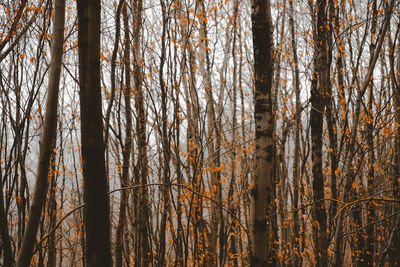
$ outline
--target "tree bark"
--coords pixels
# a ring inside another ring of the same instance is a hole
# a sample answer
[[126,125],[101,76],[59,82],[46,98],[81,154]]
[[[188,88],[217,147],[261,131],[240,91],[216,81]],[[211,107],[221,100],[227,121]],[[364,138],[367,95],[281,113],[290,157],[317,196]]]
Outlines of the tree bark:
[[328,241],[327,224],[327,214],[324,200],[325,196],[324,191],[324,179],[322,171],[322,147],[323,119],[325,107],[325,95],[329,90],[330,82],[329,78],[330,72],[330,67],[328,55],[329,47],[328,43],[327,6],[326,0],[318,0],[315,7],[317,15],[316,27],[314,37],[315,41],[314,70],[311,91],[311,110],[310,115],[311,131],[312,153],[313,192],[313,198],[316,203],[314,206],[314,222],[313,226],[314,232],[314,242],[317,266],[328,266],[327,250],[329,245]]
[[3,258],[4,258],[3,262],[5,266],[13,266],[14,264],[14,260],[12,251],[11,242],[10,236],[8,230],[8,224],[6,211],[4,205],[4,198],[3,189],[1,189],[0,192],[0,229],[2,249],[4,254]]
[[[55,190],[57,177],[55,172],[56,162],[55,153],[53,152],[50,162],[51,164],[49,177],[51,181],[50,180],[50,185],[48,191],[49,191],[48,210],[48,214],[50,217],[49,228],[50,230],[54,228],[56,224],[57,216],[57,209],[56,194]],[[48,246],[47,267],[56,267],[56,234],[54,230],[50,235],[48,239]]]
[[[129,172],[131,151],[133,146],[132,123],[131,94],[130,53],[130,47],[129,24],[126,3],[122,7],[124,30],[124,54],[125,75],[124,98],[125,105],[126,127],[125,144],[123,148],[123,162],[121,178],[121,188],[129,187]],[[128,194],[129,190],[122,190],[121,193],[119,217],[116,233],[116,240],[115,238],[116,245],[115,260],[116,266],[123,266],[122,256],[124,242],[125,223],[126,225],[127,215],[126,216],[129,195]]]
[[99,1],[93,0],[80,0],[77,2],[78,14],[78,38],[79,60],[80,103],[81,115],[81,142],[82,164],[84,183],[84,200],[85,204],[84,217],[86,248],[85,255],[87,266],[111,266],[110,239],[110,215],[109,197],[107,191],[108,187],[105,166],[105,148],[103,136],[102,108],[100,78],[100,11],[101,5]]
[[[147,144],[146,127],[147,121],[144,104],[144,94],[142,84],[143,77],[142,70],[142,60],[140,47],[141,47],[140,43],[142,23],[142,11],[143,5],[142,0],[135,0],[131,2],[135,13],[133,31],[134,80],[135,90],[135,105],[137,116],[136,125],[138,153],[139,153],[137,166],[138,170],[138,179],[137,183],[143,185],[147,184],[148,170]],[[138,225],[137,240],[136,266],[148,266],[152,261],[152,253],[150,245],[150,209],[148,195],[148,190],[145,186],[139,189],[137,208],[138,212],[138,216],[137,221]]]
[[41,138],[39,159],[37,175],[32,203],[29,217],[17,263],[17,267],[29,266],[35,242],[42,210],[45,203],[48,185],[48,178],[50,163],[50,158],[55,147],[56,139],[58,108],[59,83],[60,79],[64,36],[65,8],[65,0],[55,0],[55,13],[53,26],[54,38],[51,54],[50,72],[49,76],[48,91],[48,95],[46,105],[46,113],[44,121],[42,137]]
[[273,47],[272,40],[272,26],[269,0],[252,0],[252,13],[251,17],[252,21],[254,60],[255,102],[255,168],[254,186],[251,191],[250,221],[251,263],[252,266],[258,266],[275,265],[276,261],[274,233],[276,230],[276,219],[274,215],[276,211],[275,202],[274,156],[275,146],[273,137],[274,133],[274,120],[272,106],[272,74],[273,68],[272,51]]
[[[164,79],[164,67],[166,59],[166,43],[165,41],[167,28],[169,22],[166,4],[165,4],[164,0],[159,0],[162,8],[162,24],[161,47],[161,52],[159,72],[159,80],[161,92],[161,114],[162,118],[161,133],[163,156],[163,172],[162,183],[166,185],[170,183],[170,160],[171,156],[170,145],[170,137],[168,131],[168,118],[167,109],[168,101],[167,97],[168,89]],[[161,219],[159,240],[160,246],[158,258],[158,266],[165,266],[166,242],[166,223],[170,208],[170,198],[169,193],[170,187],[165,186],[160,189],[162,193],[163,205],[162,217]]]
[[[376,189],[375,190],[376,183],[374,182],[375,178],[375,165],[374,138],[374,113],[373,109],[374,95],[373,88],[374,90],[374,82],[372,77],[369,86],[367,110],[367,116],[368,120],[366,124],[367,137],[368,155],[368,167],[367,188],[367,192],[368,196],[373,196]],[[375,233],[375,226],[373,222],[376,220],[375,207],[373,202],[366,203],[367,217],[366,223],[368,226],[365,231],[365,235],[361,238],[365,239],[363,251],[360,257],[363,261],[361,261],[359,266],[362,266],[364,264],[368,266],[373,266],[374,260],[374,255],[375,247],[374,243]],[[374,0],[372,4],[372,15],[371,38],[370,51],[375,51],[376,42],[375,40],[378,16],[377,7],[377,2],[378,1]]]
[[[236,146],[237,134],[236,130],[237,126],[237,85],[238,69],[236,41],[238,33],[237,28],[239,1],[237,0],[234,3],[233,34],[232,49],[233,71],[232,90],[233,98],[232,100],[233,104],[232,113],[232,141],[231,148],[232,152],[231,167],[231,180],[229,184],[228,195],[228,207],[231,213],[232,214],[236,214],[238,209],[235,196],[239,193],[234,189],[237,188],[236,180],[237,174],[236,170],[237,166],[236,163],[237,157]],[[229,266],[235,267],[239,266],[238,265],[237,237],[240,230],[235,219],[232,215],[228,220],[231,229],[226,236],[229,236],[228,255],[228,262]]]
[[[397,64],[395,68],[395,61],[394,54],[396,50],[395,45],[391,45],[390,49],[391,53],[390,55],[391,75],[393,84],[393,90],[394,114],[395,121],[397,125],[395,140],[395,154],[394,161],[395,159],[393,186],[393,194],[395,199],[400,199],[400,188],[399,184],[400,170],[400,131],[399,127],[400,123],[400,56],[397,57]],[[397,215],[395,221],[396,225],[392,243],[392,244],[388,249],[388,255],[392,262],[400,263],[400,257],[399,248],[398,244],[400,243],[400,215]],[[394,210],[398,210],[399,206],[400,205],[396,205]],[[399,55],[400,49],[397,49],[397,55]],[[390,38],[388,42],[391,42]],[[396,29],[399,31],[400,29]]]
[[294,16],[294,5],[292,0],[289,1],[290,13],[289,21],[290,27],[292,50],[293,55],[294,71],[293,77],[294,81],[295,99],[295,129],[294,148],[293,171],[293,208],[294,212],[293,216],[294,220],[294,225],[293,229],[294,233],[293,240],[294,249],[293,254],[293,262],[294,266],[302,266],[302,257],[300,256],[302,252],[301,239],[301,225],[302,221],[301,216],[301,212],[302,211],[298,210],[299,204],[299,190],[301,186],[299,162],[300,162],[300,140],[301,118],[300,88],[300,79],[299,64],[297,52],[297,47],[295,31]]

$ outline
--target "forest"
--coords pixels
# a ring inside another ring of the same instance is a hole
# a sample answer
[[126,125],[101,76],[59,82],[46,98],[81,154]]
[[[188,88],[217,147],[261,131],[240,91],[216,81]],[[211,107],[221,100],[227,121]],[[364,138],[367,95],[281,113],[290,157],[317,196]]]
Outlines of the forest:
[[392,0],[27,0],[0,0],[0,267],[55,266],[179,266],[400,266],[400,0]]

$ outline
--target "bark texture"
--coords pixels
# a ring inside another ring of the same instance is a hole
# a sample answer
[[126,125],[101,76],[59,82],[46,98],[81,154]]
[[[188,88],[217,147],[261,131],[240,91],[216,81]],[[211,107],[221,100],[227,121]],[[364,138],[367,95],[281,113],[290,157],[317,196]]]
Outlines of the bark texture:
[[254,185],[251,192],[250,220],[251,258],[251,266],[260,266],[275,265],[276,261],[274,235],[276,228],[275,216],[272,215],[276,212],[275,203],[274,154],[274,120],[272,106],[272,75],[273,71],[272,50],[272,34],[271,30],[272,26],[269,0],[252,0],[252,26],[253,36],[255,87],[255,135],[255,170]]

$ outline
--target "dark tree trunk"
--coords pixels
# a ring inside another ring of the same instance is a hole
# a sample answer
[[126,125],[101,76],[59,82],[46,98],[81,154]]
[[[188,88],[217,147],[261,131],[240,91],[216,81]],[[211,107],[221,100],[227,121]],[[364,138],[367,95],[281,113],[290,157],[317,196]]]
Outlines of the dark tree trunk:
[[[393,87],[395,118],[396,123],[400,126],[400,56],[397,57],[397,65],[395,69],[395,62],[394,54],[396,50],[394,49],[395,45],[391,45],[391,74],[394,85]],[[400,129],[397,127],[397,133],[395,137],[395,157],[393,186],[393,194],[395,199],[400,199],[400,187],[399,183],[400,175]],[[395,221],[397,224],[394,230],[392,243],[388,250],[388,255],[391,262],[395,262],[400,263],[400,251],[399,247],[400,241],[400,215],[397,215]],[[398,210],[399,206],[400,205],[396,205],[394,210]],[[397,48],[398,53],[400,52]]]
[[[368,96],[367,113],[368,119],[366,127],[367,135],[367,143],[369,156],[368,159],[368,165],[367,192],[368,196],[374,196],[376,183],[374,182],[375,178],[375,170],[374,133],[374,116],[373,107],[374,97],[373,93],[374,83],[372,77],[370,82]],[[365,230],[365,236],[362,238],[365,239],[365,248],[363,248],[363,253],[360,255],[364,262],[360,262],[360,266],[364,264],[368,266],[373,266],[374,260],[375,241],[374,238],[376,237],[375,232],[375,226],[374,222],[376,218],[375,209],[375,205],[371,202],[366,203],[367,217],[366,223],[368,226]],[[371,38],[370,51],[374,51],[376,44],[376,32],[378,15],[377,10],[377,2],[378,1],[374,0],[372,4],[372,15]]]
[[105,166],[105,147],[103,137],[102,106],[100,80],[100,10],[101,6],[99,1],[91,0],[86,1],[80,0],[77,2],[78,12],[78,32],[79,66],[80,99],[81,119],[81,141],[82,163],[84,182],[84,192],[85,212],[84,219],[86,238],[86,262],[88,266],[111,266],[110,241],[110,220],[109,215],[110,211],[107,181]]
[[300,158],[300,135],[301,121],[301,117],[300,90],[300,73],[298,65],[297,45],[296,40],[294,18],[294,12],[293,1],[289,1],[290,9],[290,30],[292,41],[291,40],[294,63],[294,74],[295,106],[295,129],[293,173],[293,206],[294,212],[293,216],[294,220],[294,225],[293,229],[294,233],[293,240],[294,247],[293,256],[293,262],[294,266],[302,266],[302,257],[300,256],[302,252],[301,239],[301,212],[302,211],[298,210],[299,204],[299,193],[301,185],[300,176],[300,170],[299,166]]
[[11,241],[8,231],[8,224],[6,212],[4,206],[4,198],[3,191],[1,188],[0,193],[0,229],[2,249],[4,254],[3,258],[4,258],[3,262],[5,266],[13,266],[14,262],[14,259],[12,254]]
[[328,91],[329,84],[330,66],[328,59],[328,47],[327,12],[327,4],[326,0],[317,0],[316,13],[317,20],[314,39],[315,39],[314,71],[311,89],[311,105],[310,120],[311,126],[312,158],[313,188],[313,196],[316,203],[314,207],[314,224],[313,222],[316,262],[317,266],[328,266],[327,251],[328,247],[327,218],[327,214],[324,200],[325,196],[324,191],[324,180],[322,170],[322,147],[323,119],[325,107],[325,96]]
[[276,216],[272,215],[276,213],[275,196],[276,187],[274,177],[275,148],[274,137],[274,119],[272,107],[272,78],[273,66],[272,51],[273,47],[272,36],[272,25],[269,0],[252,0],[252,17],[253,45],[254,55],[255,101],[255,169],[254,186],[251,193],[250,220],[250,231],[251,253],[250,257],[252,266],[274,266],[276,262],[276,246],[275,242],[276,222]]

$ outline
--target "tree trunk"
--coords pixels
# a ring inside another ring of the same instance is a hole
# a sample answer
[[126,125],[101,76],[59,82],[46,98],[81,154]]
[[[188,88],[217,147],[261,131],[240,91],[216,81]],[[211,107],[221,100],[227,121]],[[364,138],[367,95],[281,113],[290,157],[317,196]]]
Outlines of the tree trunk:
[[[142,84],[143,77],[140,44],[142,21],[142,0],[134,0],[132,4],[135,15],[134,19],[133,40],[134,71],[135,97],[135,106],[137,113],[136,125],[138,153],[138,183],[142,185],[147,184],[148,170],[147,145],[146,126],[147,120],[144,105],[144,94]],[[138,226],[137,239],[136,266],[148,266],[152,261],[152,253],[150,245],[150,210],[147,187],[144,186],[139,189],[139,200],[137,204],[138,216],[137,220]]]
[[322,145],[323,123],[323,117],[325,106],[325,95],[329,87],[330,64],[328,64],[328,53],[329,49],[328,44],[327,15],[326,17],[327,8],[327,4],[326,0],[318,0],[316,5],[317,15],[315,34],[314,38],[315,42],[314,69],[311,92],[311,110],[310,115],[311,131],[312,153],[313,190],[313,197],[315,202],[314,209],[314,242],[317,266],[327,266],[328,262],[327,253],[328,246],[327,219],[327,214],[324,200],[325,196],[324,191],[324,182],[322,170]]
[[77,2],[78,16],[78,32],[79,66],[80,99],[81,121],[81,142],[82,164],[84,183],[84,194],[85,210],[84,221],[86,236],[86,262],[88,266],[111,266],[110,241],[110,211],[107,180],[105,166],[105,147],[103,137],[102,106],[100,82],[100,11],[101,5],[99,1],[91,0],[88,1],[80,0]]
[[[221,138],[217,124],[217,121],[215,109],[215,102],[213,94],[213,89],[211,77],[212,76],[211,69],[208,35],[205,4],[204,1],[197,1],[201,12],[200,25],[200,34],[201,38],[199,66],[204,80],[203,81],[205,89],[207,122],[207,144],[208,156],[211,161],[209,164],[210,168],[213,170],[219,167],[220,151],[216,150],[215,141],[216,139]],[[210,230],[211,234],[208,249],[207,256],[205,260],[207,265],[216,265],[218,252],[217,246],[218,236],[218,230],[222,220],[219,211],[219,207],[213,203],[210,210],[212,226]],[[220,173],[211,171],[211,191],[214,198],[219,199],[221,192],[219,184],[220,184]]]
[[[376,190],[375,188],[376,184],[374,181],[375,179],[375,170],[374,133],[374,113],[373,109],[374,95],[373,96],[374,82],[372,77],[369,86],[367,110],[367,115],[368,119],[366,127],[367,135],[367,143],[369,156],[368,159],[367,196],[373,196]],[[365,236],[362,237],[365,239],[365,247],[361,256],[364,261],[360,263],[359,267],[364,264],[368,266],[373,266],[374,261],[375,239],[375,224],[373,223],[376,219],[375,206],[373,202],[367,202],[366,205],[367,214],[367,218],[366,223],[368,226],[365,231]],[[377,24],[378,15],[377,10],[377,2],[378,1],[374,0],[372,4],[372,15],[371,38],[370,51],[375,51],[376,42],[375,40]]]
[[54,39],[52,47],[49,79],[48,88],[48,95],[46,105],[46,112],[40,146],[40,150],[37,176],[31,208],[29,217],[17,263],[17,267],[29,266],[35,242],[42,210],[45,203],[48,185],[48,177],[50,164],[50,160],[56,141],[57,120],[58,112],[58,99],[63,49],[65,12],[65,0],[56,0],[55,5],[55,12],[53,28],[54,35]]
[[[111,90],[109,98],[109,102],[106,111],[105,116],[104,135],[104,140],[106,153],[105,158],[106,162],[109,162],[109,139],[110,117],[115,98],[116,86],[115,81],[116,83],[116,61],[119,48],[120,37],[121,27],[120,18],[122,7],[126,0],[119,0],[119,3],[117,7],[115,18],[116,23],[115,28],[114,46],[111,58],[111,69],[110,74]],[[107,163],[106,168],[106,172],[107,178],[109,175],[109,168]]]
[[[129,187],[129,178],[130,156],[133,145],[132,128],[131,90],[130,57],[130,43],[128,14],[126,4],[124,4],[122,9],[124,29],[124,59],[125,75],[124,98],[125,105],[126,127],[125,144],[123,148],[123,162],[121,178],[121,188]],[[122,258],[124,242],[124,234],[127,217],[126,212],[129,197],[128,190],[122,190],[121,193],[119,217],[116,233],[116,237],[115,242],[116,246],[115,259],[116,266],[123,266]]]
[[275,146],[273,137],[274,133],[274,120],[272,106],[272,72],[273,68],[272,49],[272,26],[269,0],[252,0],[252,14],[253,48],[254,52],[255,104],[255,170],[254,185],[251,191],[250,239],[251,245],[251,266],[258,266],[275,265],[276,261],[276,256],[274,234],[276,230],[276,216],[274,216],[276,209],[275,201],[274,156]]
[[[167,98],[168,88],[164,80],[164,68],[166,57],[166,45],[165,40],[166,36],[166,32],[168,25],[169,20],[168,19],[169,14],[167,14],[166,6],[163,0],[159,0],[162,8],[162,25],[161,48],[161,52],[159,72],[159,80],[161,91],[161,113],[162,118],[161,137],[162,146],[163,154],[163,172],[162,183],[166,185],[170,183],[170,160],[171,156],[170,149],[170,140],[168,132],[168,123],[167,104],[168,100]],[[169,192],[170,188],[166,186],[160,188],[162,193],[163,207],[161,222],[160,227],[160,231],[159,240],[160,246],[158,258],[158,266],[165,266],[166,240],[166,223],[170,208]]]
[[0,229],[1,239],[2,249],[4,254],[3,258],[4,258],[3,262],[5,266],[13,266],[14,264],[14,260],[12,252],[11,241],[8,230],[8,226],[7,215],[4,206],[4,200],[3,189],[1,189],[0,192]]
[[[57,219],[57,211],[56,192],[55,190],[56,186],[56,182],[57,178],[55,170],[56,158],[55,159],[56,154],[53,152],[51,159],[51,164],[49,178],[51,179],[50,184],[49,190],[48,210],[48,214],[50,217],[49,227],[50,231],[55,227]],[[47,267],[56,267],[56,233],[54,230],[50,235],[48,239],[48,256]]]
[[[346,99],[345,95],[344,58],[344,42],[342,38],[338,38],[337,43],[337,57],[336,61],[337,77],[337,88],[339,96],[339,100],[341,109],[341,119],[345,121],[345,126],[343,126],[343,131],[345,131],[347,118],[346,117]],[[334,244],[333,253],[334,253],[332,261],[334,266],[341,266],[342,260],[341,241],[339,240],[342,229],[342,218],[340,215],[334,223],[332,220],[337,212],[337,202],[332,202],[330,206],[330,216],[332,225],[336,225],[336,229],[335,229],[333,234],[335,239]],[[341,29],[340,30],[339,18],[341,9],[339,5],[335,12],[335,16],[332,20],[335,22],[334,27],[334,31],[336,36],[340,35]],[[340,196],[335,182],[333,174],[332,173],[331,180],[331,184],[332,198],[336,199]],[[331,166],[331,173],[336,172],[333,166],[333,159],[332,157]],[[338,153],[337,162],[341,156]],[[341,151],[341,147],[337,151]],[[331,152],[336,154],[335,151]]]
[[[236,167],[237,154],[236,150],[237,131],[236,132],[237,124],[237,85],[238,69],[236,41],[238,33],[237,31],[238,9],[239,2],[240,1],[236,0],[234,5],[233,32],[232,51],[233,69],[232,92],[233,96],[232,103],[233,101],[232,116],[232,135],[231,148],[232,152],[231,167],[231,180],[229,185],[228,196],[228,207],[231,213],[232,214],[236,214],[238,209],[238,205],[234,203],[238,200],[234,197],[239,193],[235,189],[237,184],[236,183]],[[230,238],[228,248],[229,266],[238,267],[237,237],[240,230],[234,217],[230,216],[228,220],[231,227],[230,233],[228,232],[227,236]]]
[[302,257],[300,256],[302,252],[301,239],[301,227],[300,225],[302,221],[301,216],[301,212],[302,211],[298,210],[299,204],[300,179],[300,170],[299,166],[300,156],[300,137],[301,121],[301,117],[300,90],[300,75],[298,63],[297,47],[295,31],[294,18],[294,10],[293,1],[289,1],[290,11],[290,16],[289,20],[290,26],[290,31],[292,40],[291,42],[292,46],[294,69],[294,79],[295,101],[295,131],[294,148],[293,171],[293,208],[294,212],[293,216],[294,220],[294,225],[293,229],[294,233],[293,240],[294,249],[293,254],[293,262],[294,266],[302,266]]
[[[389,48],[391,48],[391,74],[394,85],[393,88],[394,101],[395,121],[397,125],[395,140],[395,161],[394,172],[395,170],[393,185],[393,194],[395,199],[400,199],[400,188],[399,184],[400,170],[400,131],[399,127],[400,123],[400,56],[397,57],[397,65],[395,71],[394,60],[395,46],[393,45]],[[400,237],[400,215],[397,215],[395,222],[398,223],[394,234],[392,244],[389,248],[388,255],[392,262],[400,263],[400,253],[399,249]],[[395,209],[399,209],[399,205],[395,205]],[[397,50],[398,54],[400,51],[398,48]]]

